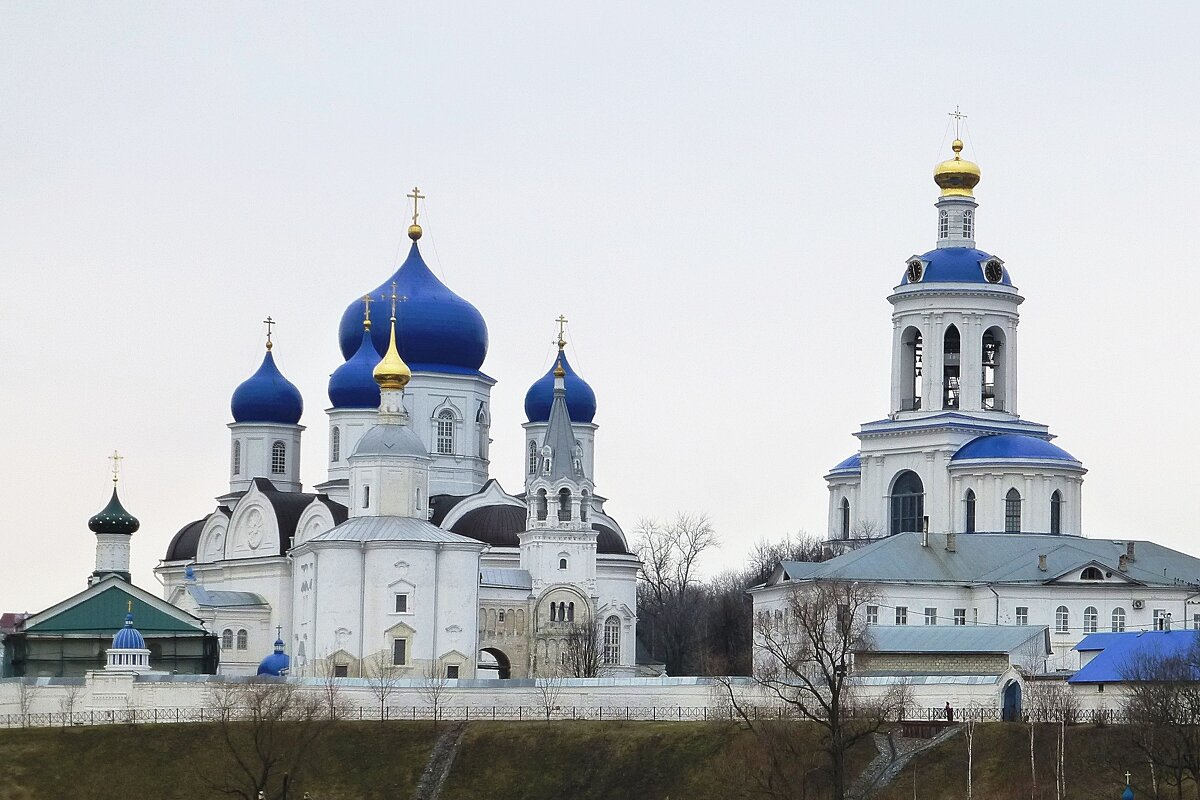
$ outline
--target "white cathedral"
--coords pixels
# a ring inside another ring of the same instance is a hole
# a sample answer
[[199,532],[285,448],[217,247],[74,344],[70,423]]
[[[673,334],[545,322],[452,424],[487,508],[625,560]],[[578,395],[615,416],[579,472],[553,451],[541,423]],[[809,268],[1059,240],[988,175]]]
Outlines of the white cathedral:
[[344,361],[328,380],[328,478],[306,493],[300,482],[302,396],[277,368],[269,335],[262,366],[233,392],[228,490],[221,493],[211,514],[186,525],[174,536],[157,570],[167,601],[201,618],[221,637],[220,672],[252,675],[279,632],[291,656],[290,675],[365,676],[384,664],[411,678],[433,673],[451,678],[536,676],[562,673],[571,636],[593,635],[603,675],[631,675],[635,669],[636,578],[640,563],[594,489],[595,394],[566,360],[561,323],[556,364],[525,394],[525,492],[511,496],[489,477],[492,378],[481,372],[488,345],[486,324],[476,308],[446,287],[425,265],[417,244],[422,232],[414,212],[409,256],[395,274],[345,309],[338,333]]

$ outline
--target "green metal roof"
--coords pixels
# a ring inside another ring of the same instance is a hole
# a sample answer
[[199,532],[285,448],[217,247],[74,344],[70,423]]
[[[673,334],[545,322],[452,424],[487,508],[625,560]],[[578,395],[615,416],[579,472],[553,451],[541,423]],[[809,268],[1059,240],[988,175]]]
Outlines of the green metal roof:
[[124,589],[122,583],[118,582],[94,596],[83,600],[25,629],[29,633],[64,634],[113,634],[124,625],[125,617],[131,600],[135,627],[145,635],[185,633],[196,634],[204,631],[199,625],[191,625],[151,605]]

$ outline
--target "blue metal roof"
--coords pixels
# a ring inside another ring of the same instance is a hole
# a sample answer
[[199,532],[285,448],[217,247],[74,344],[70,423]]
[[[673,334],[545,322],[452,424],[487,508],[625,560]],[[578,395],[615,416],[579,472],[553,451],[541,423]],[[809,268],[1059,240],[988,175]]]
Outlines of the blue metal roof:
[[840,472],[861,472],[861,454],[855,453],[837,464],[830,471],[831,473]]
[[1046,440],[1037,437],[1019,434],[982,435],[966,443],[952,456],[951,461],[970,459],[1033,459],[1047,461],[1065,461],[1079,463],[1071,454]]
[[303,399],[298,389],[281,374],[275,364],[272,353],[268,350],[258,370],[249,378],[238,386],[232,395],[231,410],[234,420],[239,423],[247,422],[297,424],[303,412]]
[[[1069,683],[1107,683],[1125,681],[1131,667],[1140,658],[1187,658],[1194,648],[1200,646],[1200,631],[1194,630],[1154,631],[1095,634],[1087,636],[1076,646],[1076,650],[1096,650],[1099,643],[1103,649],[1069,679]],[[1195,680],[1200,680],[1200,670],[1194,664],[1191,668]]]
[[380,389],[373,376],[374,369],[382,358],[376,350],[370,332],[363,330],[360,346],[352,357],[333,372],[328,383],[328,395],[333,408],[361,408],[365,409],[378,408],[380,404]]
[[125,625],[114,636],[112,642],[112,649],[139,650],[146,648],[144,639],[142,635],[137,629],[133,627],[133,617],[132,613],[127,613],[125,621]]
[[[960,247],[934,249],[918,257],[926,264],[919,283],[947,282],[988,284],[981,263],[992,255],[977,249]],[[1002,268],[1002,278],[998,285],[1013,286],[1007,268]],[[907,270],[901,281],[901,285],[909,284]]]
[[[405,298],[397,307],[397,346],[401,356],[413,371],[446,372],[461,374],[477,374],[486,356],[488,344],[487,327],[480,312],[470,303],[450,290],[428,269],[414,241],[406,260],[394,274],[369,293],[374,299],[390,297],[394,280],[397,294]],[[360,295],[344,311],[339,327],[339,343],[344,358],[351,359],[360,347],[363,325],[363,306]],[[389,327],[386,314],[377,314],[371,334],[376,352],[386,352],[389,339]]]
[[[566,401],[568,413],[572,422],[592,422],[596,411],[596,398],[593,390],[572,368],[565,353],[560,353],[565,374],[564,380],[566,391]],[[528,390],[525,399],[525,411],[529,422],[546,422],[549,418],[554,396],[554,364],[549,371],[535,382]]]
[[277,639],[274,644],[274,649],[272,653],[267,656],[261,661],[257,671],[257,675],[280,676],[286,674],[290,665],[290,659],[284,652],[284,644],[281,639]]

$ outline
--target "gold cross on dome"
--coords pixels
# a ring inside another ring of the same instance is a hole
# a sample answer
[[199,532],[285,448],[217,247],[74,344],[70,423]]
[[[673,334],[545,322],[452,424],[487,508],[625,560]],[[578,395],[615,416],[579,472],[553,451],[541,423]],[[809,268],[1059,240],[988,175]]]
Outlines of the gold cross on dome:
[[127,603],[127,613],[132,613],[132,602],[130,599]]
[[272,330],[274,325],[277,324],[269,314],[268,316],[263,322],[267,327],[267,333],[266,350],[272,350]]
[[[391,285],[392,287],[392,291],[390,296],[391,304],[391,319],[394,323],[396,319],[397,302],[402,303],[407,301],[408,297],[404,295],[397,295],[397,284],[394,280]],[[388,299],[386,295],[381,295],[381,300]]]
[[961,139],[961,126],[962,120],[966,119],[967,115],[961,113],[961,112],[957,103],[954,112],[950,112],[947,114],[955,120],[956,132],[956,139]]
[[568,321],[561,313],[555,321],[559,327],[557,345],[560,351],[564,349],[567,342],[564,339],[565,327]]
[[276,626],[277,630],[277,639],[281,639],[281,632],[282,628],[281,624]]
[[123,459],[123,458],[116,449],[108,459],[112,463],[111,470],[113,483],[116,484],[119,479],[120,463]]
[[370,305],[373,301],[369,294],[363,296],[362,300],[364,304],[364,322],[369,325],[370,321]]
[[418,187],[414,186],[412,192],[406,195],[413,200],[413,212],[412,221],[415,226],[419,217],[418,206],[419,200],[425,199],[425,196],[421,194]]
[[1127,786],[1130,785],[1130,781],[1131,773],[1128,771],[1126,771],[1125,775],[1127,783]]

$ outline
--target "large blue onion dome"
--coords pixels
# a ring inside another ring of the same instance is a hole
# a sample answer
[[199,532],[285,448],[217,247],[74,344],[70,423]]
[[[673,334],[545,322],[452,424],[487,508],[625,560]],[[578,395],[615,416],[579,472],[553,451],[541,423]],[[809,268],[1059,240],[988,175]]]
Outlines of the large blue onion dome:
[[[486,356],[488,344],[487,327],[480,312],[471,304],[451,291],[430,270],[423,260],[415,241],[405,261],[396,273],[370,293],[374,299],[391,297],[393,281],[397,295],[405,298],[397,307],[396,335],[400,355],[413,371],[447,372],[472,374],[478,372]],[[343,315],[339,327],[339,343],[344,358],[351,359],[360,347],[362,331],[362,298],[350,303]],[[389,326],[376,325],[371,333],[375,350],[380,353],[386,352],[389,340]]]
[[112,642],[112,649],[127,650],[142,650],[146,649],[145,642],[142,635],[137,629],[133,627],[133,614],[131,612],[126,615],[124,626],[114,636]]
[[274,644],[274,651],[261,661],[256,675],[281,676],[286,674],[290,666],[290,660],[284,651],[284,643],[281,639],[277,639]]
[[329,400],[334,408],[378,408],[380,404],[380,388],[373,376],[373,371],[381,357],[375,348],[370,329],[365,329],[362,333],[361,343],[353,356],[334,371],[329,380],[328,391]]
[[[919,256],[915,256],[907,262],[901,285],[916,283],[960,283],[995,284],[1012,287],[1009,273],[1001,260],[981,250],[964,247],[946,247],[932,250]],[[914,268],[913,261],[920,261],[920,268]],[[915,275],[920,275],[915,282],[911,277]]]
[[275,364],[271,350],[269,346],[260,368],[249,378],[238,386],[232,396],[231,409],[234,420],[239,423],[261,423],[298,424],[303,411],[303,401],[299,390],[281,374]]
[[1073,456],[1061,448],[1044,439],[1033,436],[1018,434],[982,435],[964,444],[952,457],[951,461],[959,461],[971,459],[988,460],[1000,460],[1019,459],[1080,463]]
[[560,351],[554,365],[549,371],[532,385],[527,392],[524,403],[525,412],[529,422],[547,422],[549,418],[554,395],[554,372],[557,365],[561,361],[565,374],[566,401],[571,422],[592,422],[597,408],[595,394],[591,387],[572,368],[564,352]]
[[116,487],[114,486],[112,496],[106,507],[89,519],[88,526],[91,531],[98,534],[122,534],[131,535],[139,529],[140,521],[135,517],[125,510],[119,499]]

